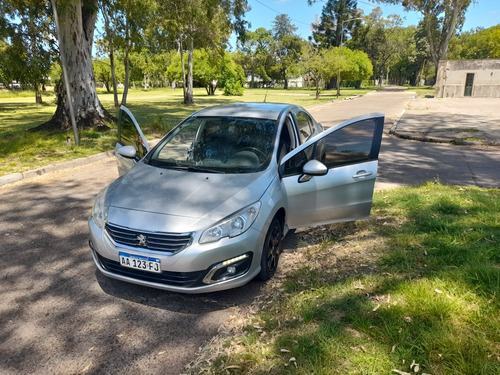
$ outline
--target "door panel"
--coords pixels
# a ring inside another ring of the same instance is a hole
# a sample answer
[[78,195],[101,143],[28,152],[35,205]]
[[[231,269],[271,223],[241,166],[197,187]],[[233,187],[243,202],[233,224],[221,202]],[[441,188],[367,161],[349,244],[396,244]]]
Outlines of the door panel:
[[[115,147],[115,153],[118,163],[119,174],[122,175],[128,171],[138,161],[144,157],[144,156],[150,149],[141,129],[130,110],[124,106],[121,106],[119,114],[118,131],[118,141]],[[136,151],[136,158],[127,158],[119,154],[117,151],[121,147],[130,145],[134,147]]]
[[[371,208],[374,186],[378,168],[378,157],[382,135],[384,119],[384,114],[377,113],[352,119],[342,123],[320,134],[293,151],[283,159],[280,170],[284,187],[288,198],[287,219],[288,227],[293,228],[336,222],[357,220],[369,216]],[[303,165],[312,158],[324,163],[329,172],[324,176],[314,176],[305,182],[301,182],[302,170]]]

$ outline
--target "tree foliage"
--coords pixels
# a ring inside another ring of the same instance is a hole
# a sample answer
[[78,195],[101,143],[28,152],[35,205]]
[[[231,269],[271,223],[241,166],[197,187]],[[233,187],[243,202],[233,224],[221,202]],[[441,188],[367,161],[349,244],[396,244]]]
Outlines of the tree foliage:
[[[357,8],[357,0],[328,0],[323,8],[319,23],[313,24],[313,31],[311,40],[320,48],[327,48],[331,46],[340,46],[341,42],[346,40],[347,34],[351,32],[351,30],[360,24],[359,15]],[[316,1],[308,0],[310,5]]]
[[295,34],[297,27],[291,23],[290,19],[285,13],[277,16],[273,22],[272,34],[273,38],[274,65],[271,74],[284,82],[284,88],[288,89],[288,78],[298,76],[300,72],[298,63],[301,57],[303,42],[301,38]]
[[462,26],[465,20],[465,13],[472,0],[379,0],[377,1],[394,4],[401,3],[406,10],[419,12],[423,18],[421,22],[422,27],[425,31],[429,45],[429,52],[436,71],[440,60],[446,58],[449,44],[452,37]]
[[[234,60],[230,53],[225,50],[221,55],[214,51],[206,49],[197,49],[193,51],[193,81],[206,89],[208,95],[214,95],[217,88],[222,87],[226,95],[240,95],[242,92],[242,86],[245,81],[245,76],[243,70]],[[172,62],[167,71],[167,77],[172,81],[182,81],[182,77],[181,56],[178,54],[172,58]]]
[[485,29],[480,28],[475,30],[468,31],[456,36],[451,40],[450,44],[449,59],[477,59],[500,58],[500,24],[492,27]]
[[40,0],[32,0],[29,5],[20,0],[0,0],[0,7],[2,11],[0,26],[0,35],[4,38],[2,52],[0,59],[0,68],[4,80],[10,82],[14,80],[24,85],[29,85],[34,89],[36,102],[42,104],[42,91],[45,84],[52,64],[56,57],[51,36],[51,19],[47,11],[46,1]]

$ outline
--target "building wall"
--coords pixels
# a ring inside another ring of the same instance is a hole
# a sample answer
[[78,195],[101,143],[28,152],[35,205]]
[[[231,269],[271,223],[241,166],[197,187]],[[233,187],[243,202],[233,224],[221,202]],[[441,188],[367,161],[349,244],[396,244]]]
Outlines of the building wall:
[[500,59],[487,59],[485,60],[442,60],[439,64],[435,89],[436,97],[446,98],[451,97],[464,97],[466,92],[466,82],[468,74],[473,74],[473,85],[467,89],[468,96],[477,97],[495,97],[500,98]]

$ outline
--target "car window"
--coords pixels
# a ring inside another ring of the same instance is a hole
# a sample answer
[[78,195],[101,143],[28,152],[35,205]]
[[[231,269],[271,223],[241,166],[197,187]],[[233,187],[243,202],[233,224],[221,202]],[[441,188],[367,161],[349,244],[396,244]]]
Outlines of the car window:
[[304,112],[301,111],[296,114],[297,127],[299,132],[299,136],[302,143],[309,138],[312,132],[312,119]]
[[193,117],[188,119],[178,127],[157,146],[149,159],[148,164],[162,167],[187,168],[193,170],[232,173],[241,173],[257,171],[265,169],[269,163],[272,155],[276,129],[276,121],[265,119],[256,119],[229,117]]
[[119,126],[118,141],[122,146],[131,145],[135,147],[137,154],[137,158],[140,159],[147,153],[147,149],[131,117],[125,111],[121,110],[119,114]]
[[284,176],[297,175],[302,173],[302,168],[305,163],[312,159],[316,159],[326,165],[328,169],[332,168],[361,162],[371,160],[372,146],[375,128],[375,119],[366,119],[349,125],[339,129],[322,138],[297,154],[285,162],[284,169]]

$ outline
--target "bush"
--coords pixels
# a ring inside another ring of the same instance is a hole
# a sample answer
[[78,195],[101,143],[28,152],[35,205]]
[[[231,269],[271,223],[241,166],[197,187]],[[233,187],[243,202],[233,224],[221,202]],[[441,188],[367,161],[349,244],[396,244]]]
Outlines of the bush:
[[223,89],[224,91],[224,95],[229,96],[242,96],[244,90],[239,80],[237,80],[233,78],[230,78],[225,81]]

